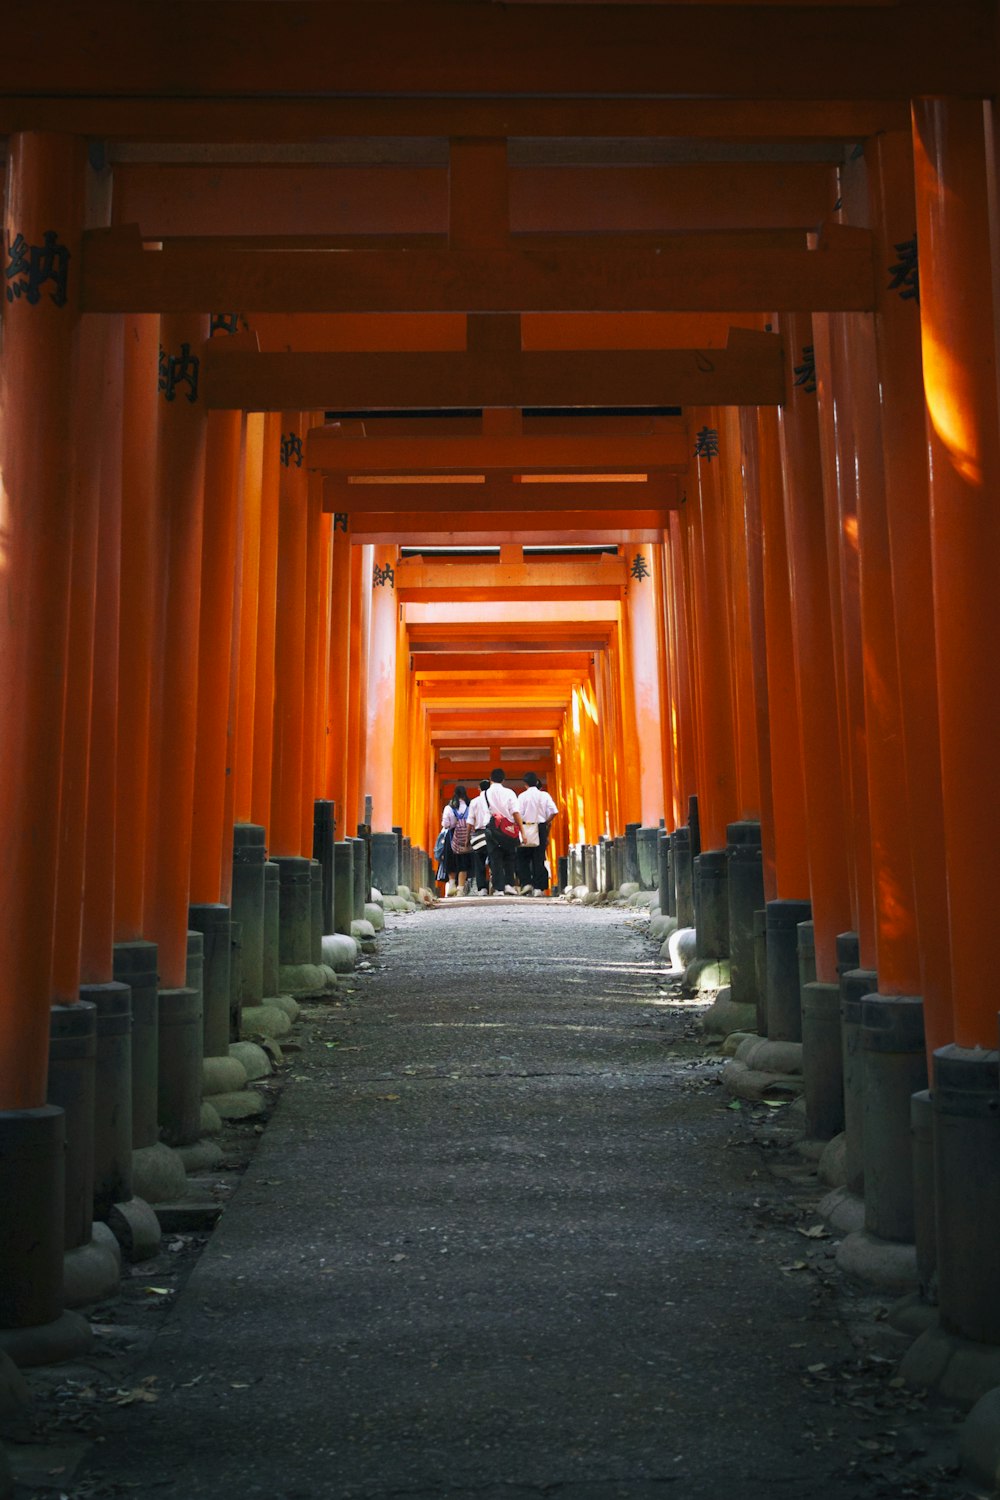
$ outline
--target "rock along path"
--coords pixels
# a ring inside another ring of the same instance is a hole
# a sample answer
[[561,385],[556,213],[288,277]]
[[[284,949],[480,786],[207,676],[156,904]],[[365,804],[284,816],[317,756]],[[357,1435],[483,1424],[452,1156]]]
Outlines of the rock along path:
[[648,947],[622,910],[499,902],[456,904],[392,921],[373,972],[307,1020],[307,1043],[241,1186],[136,1377],[155,1377],[159,1400],[112,1413],[93,1482],[157,1500],[393,1500],[411,1497],[598,1500],[737,1495],[743,1500],[812,1493],[828,1500],[879,1493],[846,1472],[859,1417],[804,1394],[804,1372],[853,1353],[842,1323],[810,1315],[810,1278],[779,1269],[807,1245],[783,1226],[780,1246],[754,1222],[754,1154],[725,1149],[737,1121],[689,1039],[691,1014],[667,991]]

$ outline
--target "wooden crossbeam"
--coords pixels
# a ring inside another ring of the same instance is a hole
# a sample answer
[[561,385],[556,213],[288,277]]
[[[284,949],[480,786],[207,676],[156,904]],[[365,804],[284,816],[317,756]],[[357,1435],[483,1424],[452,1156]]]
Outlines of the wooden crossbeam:
[[[350,484],[345,477],[327,476],[324,481],[324,511],[351,515],[354,530],[366,516],[393,514],[407,521],[430,514],[475,515],[479,525],[482,517],[494,517],[499,524],[512,525],[508,513],[527,512],[538,515],[540,524],[551,524],[544,512],[628,512],[663,512],[680,504],[681,489],[677,474],[655,472],[641,476],[645,482],[574,482],[571,478],[548,483],[515,482],[514,475],[486,475],[484,483],[438,485],[377,483]],[[582,519],[592,525],[599,518],[591,514]]]
[[493,469],[516,473],[635,473],[658,469],[686,470],[691,447],[685,422],[677,418],[660,432],[647,435],[550,434],[523,433],[458,436],[347,436],[334,426],[313,427],[307,435],[305,461],[308,468],[343,475],[418,475],[438,473],[481,473]]
[[259,411],[435,407],[727,405],[778,405],[785,400],[784,367],[781,339],[776,335],[734,329],[726,350],[523,351],[440,353],[308,353],[262,354],[234,346],[235,339],[210,339],[203,349],[202,392],[208,407]]
[[302,312],[787,311],[868,311],[874,307],[874,273],[871,246],[833,244],[823,249],[752,248],[744,235],[732,246],[723,232],[713,237],[643,236],[637,245],[617,236],[563,239],[545,248],[452,249],[360,250],[231,248],[203,240],[145,249],[136,226],[86,231],[82,254],[82,307],[90,312],[204,312],[232,308],[269,312]]
[[477,602],[538,599],[583,600],[613,600],[621,598],[626,585],[627,567],[625,560],[617,556],[605,555],[595,559],[530,561],[508,564],[492,560],[432,561],[416,558],[403,559],[396,564],[394,586],[397,598],[403,602],[473,601]]
[[0,64],[0,92],[200,99],[348,95],[699,95],[708,98],[908,99],[919,94],[989,95],[995,86],[994,9],[986,0],[917,0],[903,7],[656,5],[587,6],[462,4],[438,0],[391,0],[378,6],[376,22],[370,0],[259,0],[221,5],[177,5],[174,0],[102,0],[99,26],[90,10],[69,0],[52,0],[45,10],[44,45],[39,42],[38,13],[30,6],[7,7]]
[[529,512],[516,512],[501,516],[449,512],[425,517],[368,514],[358,517],[350,532],[351,543],[358,544],[418,546],[432,542],[436,545],[462,546],[517,545],[524,543],[556,546],[564,544],[641,546],[661,542],[670,519],[667,512],[638,512],[615,526],[608,526],[601,517],[584,512],[547,512],[539,515]]
[[[488,674],[527,670],[587,674],[592,663],[592,653],[578,651],[546,652],[524,649],[493,653],[487,662],[476,665],[476,673],[484,672]],[[458,673],[467,676],[470,669],[469,655],[465,652],[429,652],[411,649],[410,658],[413,672],[418,675],[426,672],[443,673]]]

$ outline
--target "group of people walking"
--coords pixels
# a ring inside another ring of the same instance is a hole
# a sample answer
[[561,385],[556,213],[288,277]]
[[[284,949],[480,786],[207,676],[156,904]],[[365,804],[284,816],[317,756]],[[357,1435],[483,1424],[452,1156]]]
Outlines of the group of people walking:
[[478,894],[542,896],[550,885],[545,856],[550,827],[559,810],[534,771],[525,772],[525,789],[517,795],[505,783],[505,772],[497,767],[489,779],[480,781],[478,794],[470,800],[465,786],[459,783],[442,813],[442,832],[439,842],[438,880],[445,880],[445,896]]

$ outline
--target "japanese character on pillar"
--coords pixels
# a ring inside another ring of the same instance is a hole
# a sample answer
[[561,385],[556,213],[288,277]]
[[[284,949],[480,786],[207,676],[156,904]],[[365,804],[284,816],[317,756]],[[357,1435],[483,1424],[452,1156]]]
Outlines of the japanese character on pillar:
[[898,261],[889,266],[890,279],[889,290],[898,290],[901,300],[915,300],[919,306],[919,281],[917,237],[915,233],[913,239],[895,244],[893,248],[899,257]]
[[294,432],[282,435],[280,441],[280,462],[286,467],[290,467],[294,459],[295,467],[301,468],[303,460],[303,441],[301,435]]
[[168,354],[160,345],[158,368],[158,388],[169,403],[175,400],[178,386],[185,383],[188,387],[185,398],[193,404],[198,398],[200,359],[198,355],[192,355],[189,343],[182,342],[179,355]]
[[650,571],[645,558],[643,554],[637,552],[631,564],[629,569],[631,577],[640,582],[650,575]]
[[804,392],[811,394],[815,393],[817,389],[814,345],[808,345],[802,347],[802,363],[793,367],[795,377],[794,386],[802,388]]
[[348,528],[348,518],[347,513],[338,512],[333,514],[333,531],[340,531],[346,535]]
[[696,433],[694,452],[695,457],[704,457],[709,463],[713,457],[719,456],[719,443],[718,430],[709,428],[705,426]]
[[59,242],[56,230],[48,230],[44,232],[42,245],[29,245],[20,232],[8,245],[8,258],[5,266],[6,300],[11,303],[23,297],[29,304],[36,305],[40,300],[42,287],[49,283],[54,284],[49,299],[58,307],[64,306],[67,300],[67,285],[70,250]]
[[391,564],[387,563],[383,568],[376,563],[373,570],[373,587],[381,587],[388,583],[390,588],[394,587],[394,570]]
[[242,328],[246,332],[249,327],[248,322],[237,313],[215,313],[210,316],[210,337],[214,337],[218,333],[234,335]]

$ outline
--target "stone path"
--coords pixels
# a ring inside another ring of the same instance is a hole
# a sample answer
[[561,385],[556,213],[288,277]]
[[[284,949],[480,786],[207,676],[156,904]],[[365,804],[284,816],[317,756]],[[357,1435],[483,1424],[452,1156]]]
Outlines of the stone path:
[[761,1226],[759,1153],[727,1149],[739,1124],[690,1038],[692,1013],[667,992],[650,949],[621,910],[500,902],[393,918],[374,970],[336,1004],[310,1014],[307,1044],[243,1182],[135,1379],[154,1378],[159,1400],[113,1410],[90,1474],[95,1493],[134,1494],[172,1500],[417,1500],[421,1497],[590,1500],[817,1494],[826,1500],[930,1490],[881,1490],[850,1466],[872,1433],[869,1418],[831,1400],[809,1365],[830,1371],[855,1354],[842,1322],[815,1307],[815,1279],[791,1270],[807,1245],[788,1224]]

